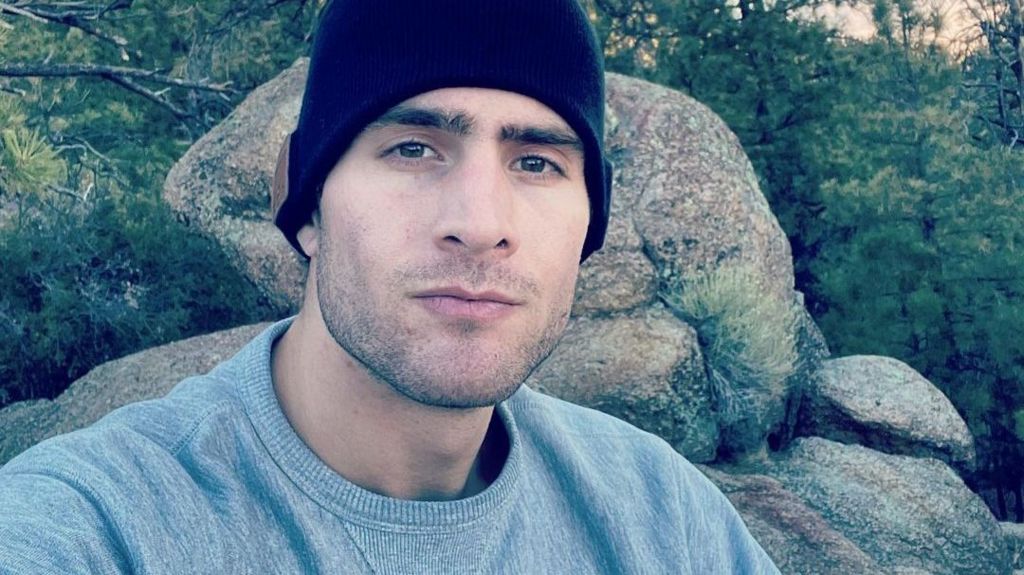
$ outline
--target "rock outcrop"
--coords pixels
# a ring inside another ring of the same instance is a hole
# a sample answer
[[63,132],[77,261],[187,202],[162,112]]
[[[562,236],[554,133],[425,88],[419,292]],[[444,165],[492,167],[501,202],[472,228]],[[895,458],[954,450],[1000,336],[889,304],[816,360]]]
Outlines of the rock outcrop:
[[889,453],[937,458],[963,470],[973,469],[975,461],[974,442],[966,424],[948,399],[931,383],[906,364],[892,358],[873,356],[853,356],[824,361],[812,384],[807,388],[798,431],[801,435],[818,436],[845,443],[855,443]]
[[579,404],[593,407],[627,420],[643,420],[647,429],[667,440],[679,451],[698,461],[713,461],[718,443],[718,430],[714,422],[700,349],[694,330],[663,308],[651,307],[620,317],[606,319],[585,317],[573,319],[561,343],[547,360],[532,374],[527,383],[538,390]]
[[276,229],[269,217],[269,192],[279,148],[296,123],[301,104],[301,95],[308,61],[303,59],[282,73],[274,80],[256,89],[222,122],[201,138],[171,169],[165,181],[163,197],[181,220],[203,235],[214,238],[242,274],[255,284],[269,301],[279,309],[297,311],[305,279],[306,264]]
[[1009,573],[1010,557],[998,522],[978,496],[972,492],[949,466],[939,460],[886,454],[858,445],[847,445],[820,438],[800,438],[787,451],[778,454],[761,470],[780,482],[786,490],[801,498],[833,527],[875,560],[887,571],[899,567],[921,569],[934,575],[980,573],[997,575]]
[[649,259],[662,279],[671,274],[686,276],[715,269],[726,263],[746,265],[758,270],[765,293],[784,301],[792,300],[794,280],[790,245],[759,189],[755,173],[735,134],[708,108],[677,91],[629,77],[611,74],[607,75],[609,131],[605,144],[616,170],[610,230],[606,248],[580,269],[583,276],[615,267],[615,254],[629,253],[633,259]]
[[746,474],[728,474],[707,466],[700,466],[701,470],[721,489],[740,512],[752,535],[769,553],[782,573],[806,575],[819,574],[865,574],[882,572],[879,564],[833,527],[801,499],[784,488],[780,482],[766,475]]
[[1024,572],[1024,524],[1005,522],[1001,522],[1000,526],[1010,557],[1011,565],[1015,575],[1019,572]]

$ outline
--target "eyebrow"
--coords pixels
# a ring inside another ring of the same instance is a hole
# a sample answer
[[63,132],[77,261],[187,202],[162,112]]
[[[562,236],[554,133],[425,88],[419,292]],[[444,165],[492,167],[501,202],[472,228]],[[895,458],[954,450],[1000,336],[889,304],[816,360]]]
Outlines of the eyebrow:
[[453,112],[441,109],[413,107],[401,104],[390,109],[376,120],[368,125],[366,129],[379,129],[394,125],[424,127],[438,129],[459,136],[465,136],[471,133],[473,125],[473,119],[463,113]]
[[556,127],[535,127],[508,125],[502,127],[501,135],[502,141],[511,141],[523,144],[543,145],[565,147],[581,153],[583,152],[583,144],[579,137],[569,131]]
[[[474,118],[463,112],[434,108],[426,108],[401,104],[392,108],[367,126],[367,130],[381,129],[391,126],[411,126],[437,129],[459,136],[471,135],[475,123]],[[571,131],[557,126],[539,126],[505,125],[501,128],[501,140],[527,145],[542,145],[566,147],[583,154],[583,144],[579,137]]]

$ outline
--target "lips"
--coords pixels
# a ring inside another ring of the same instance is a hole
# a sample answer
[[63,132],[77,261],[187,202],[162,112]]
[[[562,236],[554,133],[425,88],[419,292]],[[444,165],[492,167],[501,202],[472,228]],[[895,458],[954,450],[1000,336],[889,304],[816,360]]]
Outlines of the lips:
[[492,290],[480,292],[474,292],[458,287],[445,287],[416,293],[413,298],[428,311],[445,318],[483,321],[500,319],[510,314],[524,302],[501,292]]

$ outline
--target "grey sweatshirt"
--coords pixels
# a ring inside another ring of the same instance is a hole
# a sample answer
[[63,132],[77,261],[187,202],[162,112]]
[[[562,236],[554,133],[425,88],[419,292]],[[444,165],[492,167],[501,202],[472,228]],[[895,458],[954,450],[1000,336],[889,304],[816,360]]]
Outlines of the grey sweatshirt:
[[406,573],[629,573],[746,574],[779,573],[725,497],[697,470],[661,440],[612,417],[523,388],[495,410],[509,438],[509,454],[497,479],[479,495],[446,503],[397,500],[364,490],[331,470],[303,442],[288,423],[276,399],[270,376],[270,346],[289,324],[287,320],[273,326],[209,374],[184,380],[166,397],[121,408],[87,429],[51,439],[21,454],[0,469],[0,573]]

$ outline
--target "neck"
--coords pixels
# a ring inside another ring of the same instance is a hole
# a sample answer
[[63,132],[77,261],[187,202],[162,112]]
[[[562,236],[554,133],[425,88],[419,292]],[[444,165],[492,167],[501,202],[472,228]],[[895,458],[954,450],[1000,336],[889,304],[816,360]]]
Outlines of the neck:
[[471,496],[483,490],[495,477],[506,455],[506,441],[502,424],[494,419],[493,407],[470,409],[450,409],[424,405],[409,399],[369,373],[365,367],[339,347],[329,334],[320,315],[304,308],[285,334],[275,344],[272,355],[272,370],[275,390],[285,415],[298,434],[317,456],[346,479],[368,490],[394,498],[414,500],[449,500]]

